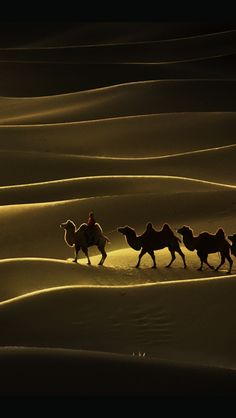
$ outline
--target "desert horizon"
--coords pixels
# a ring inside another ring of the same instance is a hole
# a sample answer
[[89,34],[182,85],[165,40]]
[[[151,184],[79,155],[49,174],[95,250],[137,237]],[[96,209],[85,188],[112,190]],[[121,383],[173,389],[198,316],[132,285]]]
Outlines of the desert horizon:
[[[44,22],[35,25],[22,22],[2,24],[0,28],[0,151],[1,178],[0,189],[0,360],[3,377],[0,383],[0,395],[67,396],[233,396],[236,388],[236,365],[235,310],[236,262],[234,244],[228,237],[236,234],[236,175],[234,170],[236,153],[236,24],[207,22]],[[181,235],[183,225],[190,227],[194,235]],[[90,212],[94,214],[96,224],[87,225]],[[143,251],[140,266],[136,269],[140,251]],[[181,253],[187,262],[185,269]],[[98,223],[103,230],[96,229]]]

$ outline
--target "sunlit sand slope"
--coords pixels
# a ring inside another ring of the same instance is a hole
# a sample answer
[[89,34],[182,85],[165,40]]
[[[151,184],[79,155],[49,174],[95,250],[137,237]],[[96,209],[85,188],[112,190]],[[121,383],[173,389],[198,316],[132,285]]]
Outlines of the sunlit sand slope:
[[88,288],[84,287],[76,288],[59,288],[30,295],[0,304],[0,320],[1,330],[0,341],[1,345],[55,347],[66,347],[129,354],[139,351],[149,356],[155,356],[168,360],[185,361],[199,364],[235,367],[235,349],[236,343],[234,330],[235,302],[235,277],[224,277],[217,279],[210,279],[150,285],[138,287],[113,288]]
[[[133,186],[134,182],[128,183],[123,182],[113,183],[115,189],[110,196],[95,197],[44,203],[11,205],[13,206],[0,206],[0,223],[1,233],[0,237],[1,253],[1,258],[22,257],[31,256],[35,257],[66,258],[71,256],[72,249],[66,246],[63,240],[63,232],[59,225],[67,219],[73,219],[78,227],[80,223],[87,221],[88,211],[94,210],[98,221],[111,241],[108,250],[124,247],[126,244],[123,236],[116,231],[117,227],[128,224],[136,228],[138,235],[144,231],[146,223],[151,221],[157,229],[161,229],[162,223],[167,222],[174,228],[187,224],[195,228],[195,233],[205,229],[214,232],[221,225],[228,234],[236,232],[234,218],[236,197],[234,188],[217,187],[209,184],[204,185],[198,182],[189,182],[185,180],[174,181],[171,187],[171,181],[164,180],[162,186],[160,181],[157,192],[145,193],[145,183],[140,182]],[[144,187],[143,193],[132,191],[132,187],[139,187]],[[104,194],[104,190],[101,182],[100,194]],[[122,183],[126,189],[127,193],[123,195]],[[90,252],[96,251],[94,246]],[[170,188],[168,193],[165,185]]]
[[[91,177],[92,181],[94,176],[136,175],[160,175],[169,176],[192,177],[200,180],[221,182],[234,185],[236,182],[236,173],[232,170],[236,157],[236,144],[232,146],[210,149],[205,152],[196,152],[171,156],[164,158],[157,158],[133,160],[105,158],[101,159],[96,157],[67,155],[61,154],[20,151],[4,151],[0,152],[0,164],[3,170],[1,178],[1,185],[14,185],[26,183],[44,182],[48,180],[59,180],[68,178]],[[80,191],[78,187],[77,192],[79,197]],[[219,171],[219,164],[222,169]],[[16,166],[16,170],[11,169]]]
[[234,112],[187,112],[165,113],[150,115],[142,115],[131,117],[119,117],[92,121],[38,125],[0,125],[1,145],[1,150],[45,152],[51,152],[58,154],[117,157],[154,157],[201,150],[234,144],[236,135],[236,118]]
[[[151,269],[152,261],[149,255],[145,255],[142,260],[141,266],[138,270],[135,267],[138,257],[138,253],[129,248],[114,251],[110,251],[103,267],[98,265],[102,255],[95,255],[91,257],[91,266],[87,266],[87,259],[83,258],[79,259],[78,264],[73,263],[72,258],[66,260],[35,258],[25,258],[5,259],[0,262],[0,277],[1,291],[0,302],[32,292],[49,288],[57,287],[70,286],[134,286],[153,283],[166,283],[170,281],[193,280],[208,278],[213,280],[222,276],[226,276],[229,266],[227,262],[221,268],[217,273],[211,270],[207,267],[201,272],[197,270],[200,264],[196,252],[191,252],[182,247],[185,254],[188,268],[184,269],[181,257],[177,254],[176,259],[171,268],[165,268],[170,261],[171,257],[170,253],[167,248],[156,252],[157,266],[157,270]],[[209,255],[209,261],[215,268],[219,265],[220,259],[218,254]],[[236,268],[233,267],[232,273],[236,275]]]
[[193,80],[176,80],[146,81],[127,83],[110,87],[79,92],[75,93],[32,98],[14,98],[0,97],[1,124],[17,124],[48,123],[78,121],[125,116],[132,116],[142,114],[191,111],[235,111],[236,81],[228,79],[224,80]]
[[[214,181],[200,180],[196,178],[164,175],[115,175],[113,176],[92,176],[33,183],[0,187],[0,204],[5,205],[27,203],[42,203],[77,199],[94,198],[94,205],[96,200],[102,197],[109,197],[123,195],[139,195],[150,194],[162,196],[172,196],[177,198],[177,194],[189,192],[231,192],[232,197],[236,189],[235,184],[219,183]],[[233,183],[235,179],[231,177],[229,171],[228,176],[224,180],[229,180]],[[217,166],[215,172],[215,176],[210,173],[214,180],[217,179]],[[201,177],[207,177],[207,169],[206,173],[202,172]],[[169,172],[165,168],[164,173]],[[196,175],[197,173],[197,164],[196,166]],[[25,182],[25,173],[23,179]],[[188,171],[183,169],[182,172]],[[195,197],[197,202],[198,196]],[[175,169],[170,171],[175,172]]]

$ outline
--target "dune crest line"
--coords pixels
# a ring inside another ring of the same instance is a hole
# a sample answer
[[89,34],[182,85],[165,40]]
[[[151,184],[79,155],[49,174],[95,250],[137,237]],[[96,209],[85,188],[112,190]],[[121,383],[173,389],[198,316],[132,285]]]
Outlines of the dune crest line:
[[100,175],[98,176],[88,176],[73,178],[64,179],[56,180],[52,180],[41,182],[14,185],[4,186],[0,186],[0,190],[19,188],[27,188],[32,186],[56,184],[62,184],[67,182],[76,181],[92,180],[101,179],[140,179],[144,178],[145,179],[169,179],[185,181],[212,185],[227,188],[235,189],[236,185],[233,185],[222,183],[210,181],[199,179],[194,178],[177,176],[159,175],[110,175],[112,176],[106,175]]
[[23,151],[16,149],[9,149],[0,150],[0,154],[2,152],[18,153],[20,154],[22,153],[32,155],[36,154],[41,155],[47,155],[64,156],[68,158],[75,158],[95,160],[99,160],[130,161],[143,161],[164,159],[168,159],[174,157],[178,157],[203,153],[207,153],[219,151],[226,149],[235,148],[236,143],[226,145],[201,149],[182,152],[176,153],[157,156],[137,157],[133,156],[127,157],[112,156],[92,155],[75,154],[47,151],[37,151],[31,150],[27,151]]
[[226,34],[235,33],[236,30],[230,29],[231,30],[220,31],[216,32],[193,35],[157,40],[136,41],[126,42],[115,42],[95,44],[80,44],[74,45],[56,46],[34,47],[0,47],[0,51],[30,51],[53,50],[59,50],[79,48],[100,48],[109,46],[113,47],[114,46],[126,46],[156,44],[169,43],[173,42],[177,42],[183,40],[189,40],[197,38],[197,39],[202,38],[204,39],[210,37],[217,37]]
[[[98,289],[101,291],[104,289],[118,289],[137,288],[141,288],[159,286],[167,286],[172,284],[176,286],[186,285],[190,283],[205,282],[209,282],[213,280],[216,281],[222,281],[222,279],[227,279],[230,277],[227,275],[221,275],[223,276],[206,277],[189,279],[177,280],[173,280],[162,282],[157,282],[137,284],[117,285],[98,285],[94,284],[88,285],[69,285],[55,286],[47,288],[37,290],[29,292],[1,301],[0,302],[0,306],[1,306],[13,303],[23,299],[27,299],[33,296],[41,295],[59,291],[78,289]],[[231,280],[236,279],[236,275],[234,274],[230,276]]]
[[86,64],[93,65],[93,64],[100,65],[98,64],[105,65],[148,65],[168,65],[182,63],[188,63],[202,61],[210,60],[215,58],[219,58],[223,57],[232,56],[236,54],[236,50],[235,52],[227,52],[219,54],[212,54],[214,55],[209,54],[205,56],[180,59],[164,61],[145,61],[141,60],[135,61],[121,61],[123,60],[117,61],[110,60],[104,61],[106,60],[100,61],[89,61],[91,60],[81,62],[70,60],[65,61],[55,60],[36,60],[32,58],[32,60],[28,60],[18,59],[20,60],[12,59],[0,59],[0,63],[11,64],[9,63],[18,64],[50,64],[57,65],[55,64],[62,65],[82,65]]

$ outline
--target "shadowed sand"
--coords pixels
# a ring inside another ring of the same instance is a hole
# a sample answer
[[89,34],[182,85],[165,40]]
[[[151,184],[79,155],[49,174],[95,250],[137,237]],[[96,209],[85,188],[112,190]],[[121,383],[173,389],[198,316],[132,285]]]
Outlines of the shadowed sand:
[[168,113],[111,118],[92,121],[50,124],[16,125],[0,125],[1,143],[1,150],[44,152],[51,152],[55,154],[86,155],[90,156],[121,157],[139,158],[172,155],[176,153],[196,151],[223,146],[235,143],[236,129],[236,120],[234,112],[188,112]]
[[[4,37],[6,44],[0,48],[0,87],[1,95],[8,96],[41,96],[72,92],[142,80],[216,78],[227,79],[235,77],[236,64],[235,33],[235,25],[215,25],[215,31],[198,24],[194,29],[183,23],[183,28],[178,25],[171,25],[173,32],[168,34],[167,26],[157,29],[151,23],[149,29],[146,24],[139,23],[139,28],[134,36],[131,27],[138,27],[134,22],[129,28],[123,23],[117,23],[116,28],[111,28],[111,24],[102,24],[96,27],[86,25],[82,28],[58,28],[54,38],[47,38],[46,33],[53,31],[53,27],[44,27],[41,32],[47,32],[35,42],[31,40],[22,44],[20,39],[22,34],[14,29]],[[41,33],[39,28],[30,27],[29,32],[33,36]],[[6,42],[12,38],[9,49]],[[17,36],[14,49],[14,36],[16,32]],[[196,33],[198,27],[200,32]]]
[[146,62],[157,63],[173,62],[193,60],[199,60],[212,57],[230,55],[236,53],[236,30],[232,30],[211,34],[205,34],[196,36],[167,40],[137,42],[116,43],[105,45],[76,46],[53,48],[31,48],[0,49],[0,62],[11,61],[47,62],[76,63],[115,63],[142,63]]
[[79,26],[76,22],[61,22],[44,22],[43,26],[40,22],[2,22],[1,28],[1,32],[4,36],[1,37],[1,47],[21,48],[44,47],[57,47],[74,45],[105,44],[127,43],[128,42],[158,40],[185,37],[194,36],[202,34],[212,34],[219,32],[235,29],[235,24],[231,23],[215,22],[158,22],[158,26],[155,22],[135,22],[131,21],[127,22],[108,21],[102,22],[80,22]]
[[188,79],[176,80],[155,80],[134,82],[116,85],[103,88],[71,93],[40,97],[14,98],[16,97],[0,97],[1,124],[15,124],[50,123],[88,120],[126,116],[133,116],[141,114],[193,111],[235,111],[236,80],[232,79],[218,80],[211,79],[199,80],[195,79],[187,80]]
[[111,354],[84,350],[8,347],[0,349],[0,360],[2,377],[0,388],[2,395],[17,395],[38,396],[42,395],[83,396],[145,396],[202,396],[234,396],[235,380],[235,372],[231,369],[179,363],[172,361],[165,361],[152,358],[134,357],[129,355]]
[[0,306],[0,321],[1,329],[0,342],[2,346],[21,346],[62,347],[129,354],[139,351],[149,356],[167,360],[200,364],[220,366],[235,368],[235,347],[234,318],[235,304],[234,300],[235,286],[235,276],[220,278],[174,282],[133,287],[63,287],[38,292],[4,302]]
[[[94,180],[98,176],[106,176],[110,177],[118,175],[128,175],[132,176],[139,175],[151,175],[174,176],[192,178],[199,180],[209,181],[233,185],[236,180],[236,175],[232,169],[236,156],[236,144],[230,146],[208,149],[203,152],[192,152],[153,158],[147,159],[122,159],[104,158],[48,153],[21,151],[0,151],[0,163],[4,171],[1,177],[1,185],[18,185],[55,180],[89,177]],[[220,172],[218,163],[222,166]],[[11,169],[16,166],[16,170]]]

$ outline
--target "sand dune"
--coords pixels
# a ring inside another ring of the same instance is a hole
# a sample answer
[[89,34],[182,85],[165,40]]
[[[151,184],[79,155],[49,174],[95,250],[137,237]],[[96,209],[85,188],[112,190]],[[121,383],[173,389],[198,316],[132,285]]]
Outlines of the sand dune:
[[[100,158],[85,156],[64,155],[58,154],[48,153],[12,151],[0,151],[0,163],[4,171],[1,178],[1,185],[13,185],[26,183],[43,182],[49,180],[57,180],[69,178],[102,176],[127,175],[158,175],[188,177],[198,178],[202,180],[214,181],[234,185],[236,181],[236,174],[232,170],[236,155],[236,145],[207,150],[204,152],[195,152],[170,156],[134,160],[124,159]],[[80,197],[80,191],[78,187],[75,197]],[[5,193],[4,189],[0,189],[0,193]],[[46,190],[43,184],[40,188]],[[16,166],[16,171],[11,169]],[[198,171],[201,165],[201,172]],[[54,199],[53,194],[50,200]],[[221,168],[219,172],[219,163]],[[61,192],[63,197],[64,191]],[[61,183],[57,186],[61,187]]]
[[[68,287],[72,286],[76,289],[81,286],[98,288],[103,287],[122,286],[120,287],[162,284],[177,281],[200,280],[211,279],[213,280],[227,277],[228,266],[227,261],[218,272],[212,271],[206,265],[201,273],[197,270],[200,264],[199,259],[196,252],[190,252],[183,246],[182,250],[185,254],[188,268],[184,270],[182,259],[178,254],[172,267],[167,269],[166,266],[170,262],[171,256],[167,248],[162,250],[156,251],[157,269],[152,269],[152,260],[148,254],[143,257],[141,265],[139,269],[135,268],[138,257],[138,253],[129,247],[124,241],[125,248],[113,251],[109,251],[107,246],[108,256],[103,267],[98,265],[102,255],[96,251],[97,255],[91,256],[91,266],[87,266],[87,260],[82,253],[77,264],[73,262],[73,257],[66,260],[39,258],[21,258],[5,259],[0,261],[1,293],[0,302],[13,299],[20,296],[37,291],[51,288]],[[220,262],[219,254],[211,254],[208,261],[216,268]],[[231,277],[232,278],[236,277],[236,267],[234,264]],[[72,248],[71,250],[71,256],[73,256]]]
[[120,117],[94,121],[35,125],[0,125],[1,145],[1,150],[9,150],[43,152],[50,152],[62,154],[70,154],[115,157],[148,157],[174,154],[184,152],[188,152],[217,147],[235,143],[236,131],[236,120],[234,112],[180,112],[178,113],[162,113],[158,114],[128,117]]
[[135,43],[118,44],[98,46],[98,45],[86,47],[77,46],[43,49],[16,49],[0,49],[0,62],[9,61],[18,62],[46,62],[89,63],[116,63],[120,62],[131,63],[141,63],[148,62],[159,63],[194,60],[219,56],[230,55],[236,53],[236,30],[232,30],[213,34],[183,38],[161,41],[154,41]]
[[83,350],[13,347],[8,347],[0,349],[0,360],[2,376],[0,387],[2,395],[33,396],[136,396],[209,396],[234,396],[235,384],[235,373],[233,369],[220,367],[211,367],[171,361],[162,361],[154,358],[138,357],[127,355],[112,354]]
[[122,116],[133,116],[141,114],[192,111],[235,111],[235,100],[236,80],[163,80],[161,81],[153,81],[130,83],[82,92],[52,96],[31,98],[0,98],[1,124],[16,124],[49,123],[89,120]]
[[223,277],[215,279],[196,280],[136,287],[110,288],[89,288],[85,287],[75,288],[60,288],[44,291],[18,298],[0,305],[0,318],[1,330],[0,341],[2,346],[10,346],[66,347],[80,349],[131,354],[137,350],[149,356],[154,356],[164,360],[196,363],[196,352],[198,360],[197,364],[231,367],[235,367],[235,338],[233,317],[235,309],[234,295],[235,291],[235,277]]
[[155,62],[145,63],[109,63],[105,64],[101,63],[76,63],[72,61],[49,62],[40,60],[29,61],[2,61],[0,64],[0,91],[2,96],[19,97],[25,97],[53,95],[97,88],[106,87],[116,84],[149,80],[190,79],[228,79],[235,78],[236,63],[236,55],[235,55],[218,56],[195,60],[156,64]]
[[155,22],[132,22],[134,21],[124,22],[115,21],[95,22],[67,22],[63,21],[57,22],[23,22],[2,22],[0,34],[0,43],[1,47],[19,47],[28,48],[37,47],[66,46],[76,44],[86,45],[91,44],[127,43],[128,42],[157,40],[199,35],[230,30],[235,29],[235,24],[231,22],[224,23],[220,22],[158,22],[158,26]]
[[[214,233],[220,225],[224,228],[227,234],[234,233],[236,227],[233,221],[235,210],[235,190],[233,189],[204,186],[200,189],[199,185],[193,183],[188,185],[185,181],[172,183],[172,191],[162,193],[161,187],[156,193],[135,193],[131,191],[123,196],[122,191],[122,182],[120,182],[121,189],[120,194],[109,196],[101,196],[55,202],[13,205],[0,207],[0,223],[1,233],[0,237],[1,253],[0,258],[25,257],[44,257],[65,259],[72,256],[73,250],[66,246],[63,239],[63,232],[58,226],[67,219],[73,219],[77,225],[87,220],[88,212],[93,209],[97,219],[112,242],[108,247],[108,251],[126,247],[126,243],[122,235],[115,231],[117,227],[128,224],[136,229],[138,233],[142,233],[147,222],[152,221],[158,230],[164,222],[168,222],[174,229],[186,224],[192,226],[196,233],[206,229]],[[93,246],[90,251],[91,255],[97,254],[97,248]],[[187,187],[191,187],[191,191],[187,191]],[[181,191],[181,182],[184,186]]]
[[158,194],[162,196],[176,195],[176,193],[195,192],[205,193],[218,191],[223,192],[229,190],[234,193],[236,189],[236,186],[232,184],[212,182],[208,181],[185,177],[153,175],[115,175],[113,176],[106,176],[84,177],[43,182],[0,187],[0,201],[1,205],[6,205],[27,203],[52,202],[77,199],[105,197],[112,196],[131,195]]
[[[7,22],[0,27],[0,277],[0,362],[2,374],[0,389],[2,394],[145,394],[234,394],[236,386],[235,369],[235,312],[236,258],[229,277],[227,263],[217,272],[206,267],[199,273],[199,257],[181,244],[188,266],[185,270],[179,254],[171,268],[164,267],[171,261],[168,249],[156,251],[157,269],[152,269],[151,256],[144,255],[140,269],[135,269],[138,252],[130,248],[117,227],[129,224],[141,235],[150,221],[159,230],[166,221],[176,234],[179,227],[189,225],[196,234],[205,230],[214,233],[221,226],[227,235],[235,233],[236,178],[234,172],[236,154],[236,78],[236,24],[180,23],[110,22],[27,25],[22,22],[14,26]],[[96,219],[111,242],[106,247],[108,256],[103,267],[97,265],[101,257],[95,245],[88,250],[93,265],[88,266],[83,253],[79,253],[79,264],[73,263],[73,248],[66,245],[60,224],[67,219],[73,219],[77,226],[87,221],[89,211],[94,211]],[[209,255],[209,261],[216,267],[220,261],[220,254]]]
[[116,42],[109,44],[98,44],[87,46],[66,46],[43,48],[30,49],[29,46],[22,49],[18,47],[8,49],[0,48],[0,91],[2,96],[42,96],[72,92],[137,81],[168,79],[219,78],[223,79],[234,78],[236,67],[235,28],[230,30],[174,39],[143,41],[136,43],[129,42],[123,43]]

